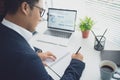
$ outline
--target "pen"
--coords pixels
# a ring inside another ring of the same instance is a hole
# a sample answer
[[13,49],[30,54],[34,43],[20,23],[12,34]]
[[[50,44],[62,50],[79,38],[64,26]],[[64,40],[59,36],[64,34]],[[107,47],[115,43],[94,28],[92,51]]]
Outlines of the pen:
[[99,48],[100,47],[102,38],[103,38],[107,30],[108,29],[106,29],[99,41],[98,44]]
[[47,65],[48,68],[52,71],[61,79],[61,76],[57,73],[50,67]]
[[93,34],[97,42],[99,43],[99,41],[94,32],[91,30],[91,31]]
[[80,46],[76,53],[74,54],[78,54],[78,53],[81,48],[81,46]]
[[[98,42],[96,43],[100,43],[100,42],[94,32],[94,31],[91,30],[91,32],[92,32],[94,36],[96,41]],[[101,44],[98,45],[103,46]]]
[[99,43],[100,43],[105,34],[107,30],[107,28],[100,39]]

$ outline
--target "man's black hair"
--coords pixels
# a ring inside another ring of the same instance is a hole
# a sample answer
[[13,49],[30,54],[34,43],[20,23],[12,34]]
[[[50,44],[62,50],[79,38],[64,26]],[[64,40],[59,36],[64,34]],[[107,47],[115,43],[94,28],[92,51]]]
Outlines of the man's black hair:
[[38,0],[5,0],[5,11],[6,13],[15,14],[16,13],[18,9],[21,5],[23,2],[27,2],[29,5],[31,9],[32,9],[34,5],[38,2],[40,1]]

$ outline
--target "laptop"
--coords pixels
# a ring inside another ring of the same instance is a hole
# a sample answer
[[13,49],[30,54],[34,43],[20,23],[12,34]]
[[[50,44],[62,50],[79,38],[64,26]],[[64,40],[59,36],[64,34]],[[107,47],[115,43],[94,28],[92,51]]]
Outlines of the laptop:
[[108,60],[112,61],[116,63],[119,68],[120,66],[120,50],[104,50],[102,51],[101,52],[101,60]]
[[48,14],[47,25],[47,29],[45,32],[44,31],[42,36],[45,38],[41,38],[38,40],[49,43],[56,44],[64,46],[67,46],[70,38],[71,38],[72,35],[75,30],[75,24],[76,20],[77,10],[62,9],[54,8],[48,8]]

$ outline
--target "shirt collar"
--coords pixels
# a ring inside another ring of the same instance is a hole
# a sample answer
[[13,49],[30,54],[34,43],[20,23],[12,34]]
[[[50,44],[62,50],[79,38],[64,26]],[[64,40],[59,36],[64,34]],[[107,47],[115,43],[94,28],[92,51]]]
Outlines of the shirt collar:
[[24,28],[9,21],[5,19],[3,19],[2,24],[3,24],[7,27],[15,31],[25,38],[25,39],[29,44],[29,40],[32,38],[32,33]]

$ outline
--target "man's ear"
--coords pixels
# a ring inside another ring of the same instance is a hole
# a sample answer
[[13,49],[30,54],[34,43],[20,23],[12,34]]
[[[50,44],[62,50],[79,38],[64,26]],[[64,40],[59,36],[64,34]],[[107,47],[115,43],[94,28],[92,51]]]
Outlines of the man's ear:
[[28,3],[27,2],[23,2],[21,5],[21,10],[23,14],[28,15],[30,12],[30,7]]

